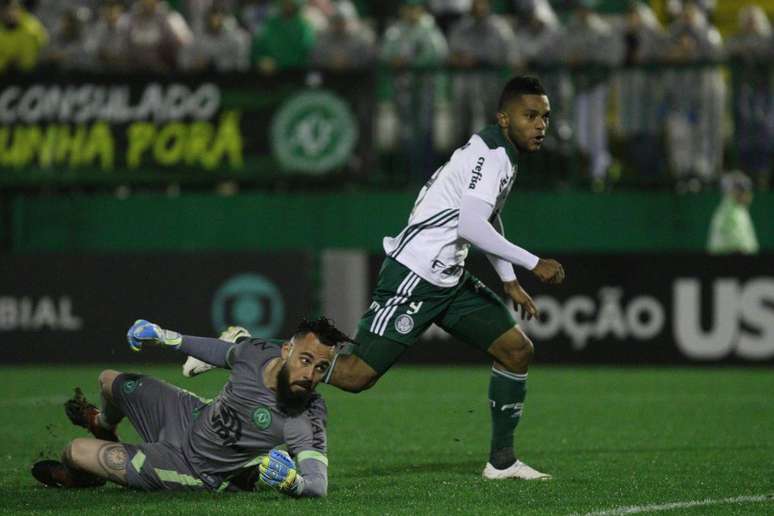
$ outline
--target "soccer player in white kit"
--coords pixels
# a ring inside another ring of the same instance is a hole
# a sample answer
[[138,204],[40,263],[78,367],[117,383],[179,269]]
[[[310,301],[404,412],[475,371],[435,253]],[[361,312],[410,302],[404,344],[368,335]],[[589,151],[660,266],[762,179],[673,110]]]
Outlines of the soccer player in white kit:
[[359,392],[372,386],[420,336],[432,323],[436,324],[458,339],[486,352],[493,358],[489,389],[492,429],[490,456],[482,475],[488,479],[546,479],[551,478],[516,459],[513,446],[514,432],[523,412],[528,366],[533,354],[533,344],[519,327],[503,301],[463,267],[471,244],[484,251],[503,282],[504,290],[528,318],[537,315],[535,304],[518,282],[513,265],[525,268],[544,282],[558,284],[564,280],[564,270],[556,260],[540,258],[504,238],[500,213],[517,176],[519,155],[539,151],[549,124],[550,102],[538,79],[530,77],[515,77],[506,84],[499,102],[496,123],[471,136],[468,142],[454,152],[449,161],[437,170],[420,191],[406,227],[395,236],[384,238],[385,258],[369,309],[359,323],[354,353],[336,355],[325,381],[350,392]]

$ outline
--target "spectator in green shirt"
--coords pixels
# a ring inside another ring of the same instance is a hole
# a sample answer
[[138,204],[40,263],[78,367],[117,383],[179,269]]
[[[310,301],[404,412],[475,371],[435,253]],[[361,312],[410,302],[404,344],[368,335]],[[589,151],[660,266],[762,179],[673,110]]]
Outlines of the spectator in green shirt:
[[750,254],[757,254],[759,246],[749,209],[753,197],[751,179],[739,171],[724,176],[720,184],[724,193],[723,199],[712,217],[707,251],[711,254],[731,254],[735,253]]
[[47,44],[48,35],[42,24],[32,15],[23,9],[18,0],[0,0],[0,73],[4,73],[9,68],[26,71],[36,67],[41,49]]
[[313,27],[302,15],[301,10],[306,0],[279,0],[277,4],[279,11],[269,17],[263,27],[259,29],[253,40],[252,49],[252,62],[256,64],[261,72],[271,74],[278,70],[303,67],[307,66],[310,54],[315,42],[315,35]]

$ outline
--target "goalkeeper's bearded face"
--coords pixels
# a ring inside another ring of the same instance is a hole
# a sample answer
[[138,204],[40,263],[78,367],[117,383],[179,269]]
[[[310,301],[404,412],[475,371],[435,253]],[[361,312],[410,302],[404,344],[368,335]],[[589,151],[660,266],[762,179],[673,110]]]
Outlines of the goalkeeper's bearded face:
[[284,368],[288,387],[292,393],[301,394],[305,393],[310,394],[322,379],[330,366],[334,351],[334,347],[322,344],[314,333],[309,333],[301,337],[296,337],[283,345],[282,357],[285,361]]

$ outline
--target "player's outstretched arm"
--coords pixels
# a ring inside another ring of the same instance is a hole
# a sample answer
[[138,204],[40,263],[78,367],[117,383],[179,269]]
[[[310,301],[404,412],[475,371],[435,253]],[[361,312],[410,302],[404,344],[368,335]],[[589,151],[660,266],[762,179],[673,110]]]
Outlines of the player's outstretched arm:
[[127,333],[127,340],[131,350],[140,351],[144,345],[160,346],[178,350],[218,367],[228,367],[227,359],[231,346],[224,346],[222,341],[212,338],[189,336],[165,329],[156,324],[139,318],[129,329]]

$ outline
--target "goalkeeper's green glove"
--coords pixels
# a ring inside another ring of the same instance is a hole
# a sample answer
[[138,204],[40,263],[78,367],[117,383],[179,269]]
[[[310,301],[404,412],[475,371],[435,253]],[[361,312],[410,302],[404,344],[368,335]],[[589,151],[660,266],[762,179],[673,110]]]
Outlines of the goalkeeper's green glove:
[[140,351],[144,343],[157,345],[179,349],[182,342],[182,335],[173,331],[163,329],[158,325],[145,320],[139,319],[130,327],[127,333],[127,340],[130,347],[133,351]]
[[304,489],[304,480],[296,470],[295,463],[286,452],[278,450],[272,450],[269,455],[265,456],[259,466],[260,475],[259,480],[264,484],[285,494],[296,496],[300,496]]

